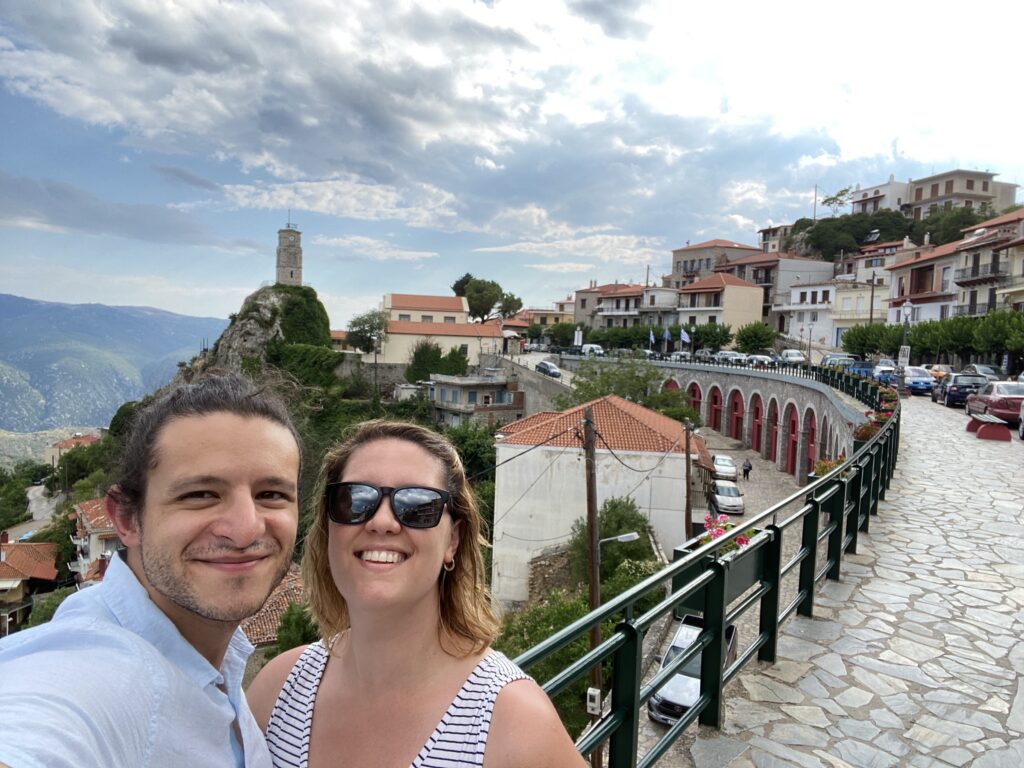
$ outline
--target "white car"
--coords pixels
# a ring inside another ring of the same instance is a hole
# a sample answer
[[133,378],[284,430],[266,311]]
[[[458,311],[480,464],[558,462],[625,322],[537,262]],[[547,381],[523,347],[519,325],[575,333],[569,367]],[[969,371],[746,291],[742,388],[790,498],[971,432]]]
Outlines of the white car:
[[686,362],[690,360],[691,356],[689,351],[681,350],[683,351],[677,351],[670,353],[669,360],[673,362]]
[[742,515],[746,511],[742,492],[736,483],[728,480],[716,480],[712,484],[709,496],[709,504],[713,513],[723,513],[731,515]]
[[731,350],[722,350],[714,355],[714,362],[735,365],[741,365],[746,363],[747,359],[747,355]]
[[731,457],[722,455],[717,455],[713,457],[714,469],[714,476],[716,480],[727,480],[736,481],[738,476],[737,466],[735,462]]
[[791,364],[803,364],[807,362],[806,358],[801,350],[793,349],[784,349],[781,354],[781,358],[784,363]]
[[766,355],[755,354],[747,356],[747,364],[752,367],[771,367],[775,364],[773,359]]

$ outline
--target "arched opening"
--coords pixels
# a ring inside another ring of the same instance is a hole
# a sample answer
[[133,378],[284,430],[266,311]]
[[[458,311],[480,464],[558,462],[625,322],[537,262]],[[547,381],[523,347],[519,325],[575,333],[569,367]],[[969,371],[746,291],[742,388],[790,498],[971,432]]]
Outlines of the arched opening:
[[671,391],[679,390],[680,388],[679,384],[672,378],[668,378],[662,385],[662,390],[673,390]]
[[743,440],[742,430],[744,415],[744,405],[742,392],[738,390],[733,390],[730,394],[728,401],[727,432],[728,436],[738,440]]
[[702,408],[702,392],[700,387],[696,382],[692,382],[689,386],[687,392],[689,396],[691,407],[700,415]]
[[818,442],[821,446],[820,455],[825,458],[834,458],[838,455],[834,448],[830,427],[831,427],[827,417],[823,415],[821,418],[821,423],[818,432]]
[[787,416],[785,420],[787,428],[786,472],[795,476],[797,467],[797,455],[799,436],[799,421],[797,412],[795,407],[791,404],[787,409]]
[[814,464],[816,460],[817,450],[817,419],[813,409],[809,409],[805,412],[804,419],[804,428],[807,436],[806,451],[806,473],[809,474],[813,471]]
[[722,414],[723,405],[721,391],[716,387],[712,387],[709,392],[709,407],[708,424],[710,428],[719,431],[721,430]]
[[751,417],[750,448],[760,453],[762,450],[762,439],[764,415],[763,402],[760,395],[755,394],[752,398],[750,407]]
[[779,410],[777,401],[773,399],[769,402],[768,413],[768,438],[769,442],[768,447],[767,457],[772,463],[777,462],[778,455]]

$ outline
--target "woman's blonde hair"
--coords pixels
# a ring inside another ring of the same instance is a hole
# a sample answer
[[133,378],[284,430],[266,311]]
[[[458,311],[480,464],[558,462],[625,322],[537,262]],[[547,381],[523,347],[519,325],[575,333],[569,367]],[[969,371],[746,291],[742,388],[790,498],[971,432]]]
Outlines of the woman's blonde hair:
[[[484,580],[484,563],[480,548],[488,545],[481,533],[481,517],[461,460],[453,446],[444,436],[416,424],[380,419],[361,423],[338,445],[328,452],[323,462],[314,491],[315,506],[313,520],[305,538],[302,566],[303,579],[311,614],[324,638],[328,640],[349,627],[350,621],[346,603],[332,577],[328,555],[329,525],[325,502],[326,484],[340,480],[349,459],[358,448],[378,440],[397,439],[415,444],[440,461],[446,471],[446,489],[451,495],[448,510],[454,521],[462,521],[458,547],[454,557],[454,568],[449,572],[439,571],[440,611],[439,633],[445,650],[454,655],[467,655],[481,650],[492,642],[497,634],[499,623],[493,611]],[[451,649],[449,639],[454,640],[458,647]]]

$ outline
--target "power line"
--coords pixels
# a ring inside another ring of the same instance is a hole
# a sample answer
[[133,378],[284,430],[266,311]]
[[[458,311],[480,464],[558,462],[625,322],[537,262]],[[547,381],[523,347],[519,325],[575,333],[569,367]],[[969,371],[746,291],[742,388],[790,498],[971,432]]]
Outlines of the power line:
[[508,463],[523,456],[536,449],[543,446],[569,432],[579,428],[575,426],[571,426],[562,431],[547,438],[543,441],[534,445],[527,449],[498,463],[494,466],[473,474],[467,477],[467,481],[471,481],[483,475],[487,474]]
[[685,435],[685,430],[665,452],[660,456],[658,460],[652,468],[639,468],[631,466],[618,456],[600,432],[595,430],[596,435],[600,438],[605,447],[612,456],[621,464],[626,468],[632,471],[640,473],[649,473],[661,465],[679,444]]
[[492,524],[492,532],[497,524],[507,516],[530,491],[551,469],[554,465],[571,446],[565,446],[549,463],[544,469],[530,484],[500,517],[494,520]]

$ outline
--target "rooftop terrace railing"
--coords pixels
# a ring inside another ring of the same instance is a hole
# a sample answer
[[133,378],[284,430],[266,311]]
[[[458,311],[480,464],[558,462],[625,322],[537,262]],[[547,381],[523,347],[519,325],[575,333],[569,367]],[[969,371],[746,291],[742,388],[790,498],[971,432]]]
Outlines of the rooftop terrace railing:
[[[723,688],[752,659],[775,662],[780,629],[794,614],[813,617],[816,591],[823,582],[841,579],[844,555],[856,554],[860,535],[867,532],[889,485],[899,453],[900,407],[898,402],[889,421],[867,442],[855,441],[856,452],[846,461],[807,486],[708,544],[694,538],[675,550],[672,564],[520,655],[515,661],[526,669],[556,653],[610,619],[619,621],[612,634],[541,685],[552,698],[588,676],[595,665],[602,665],[604,712],[576,743],[584,756],[607,745],[610,768],[646,768],[654,765],[693,722],[720,728],[724,709]],[[700,697],[643,755],[639,756],[639,726],[647,703],[680,669],[701,654]],[[644,638],[660,620],[696,610],[703,615],[703,630],[691,646],[644,682],[643,678]],[[880,405],[878,386],[837,369],[788,365],[777,369],[778,374],[821,382],[854,397],[875,410]],[[726,628],[757,608],[757,635],[726,668]],[[637,615],[636,604],[653,594],[665,596],[653,608]],[[747,546],[736,549],[735,540],[753,527],[758,532]]]

